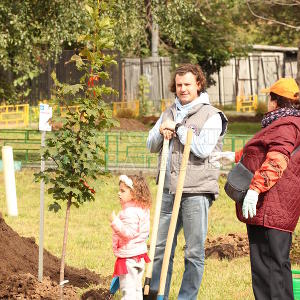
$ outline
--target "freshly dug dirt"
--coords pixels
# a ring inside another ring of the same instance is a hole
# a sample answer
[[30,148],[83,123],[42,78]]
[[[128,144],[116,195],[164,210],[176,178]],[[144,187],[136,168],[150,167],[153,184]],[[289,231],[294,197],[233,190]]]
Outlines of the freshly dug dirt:
[[[59,299],[59,279],[60,259],[59,259],[44,249],[43,273],[44,277],[41,283],[37,281],[38,269],[38,247],[33,238],[27,238],[19,236],[13,229],[6,224],[0,213],[0,299]],[[65,295],[65,299],[80,299],[76,294],[76,287],[87,287],[93,284],[105,283],[107,286],[110,279],[101,277],[101,276],[87,269],[78,269],[73,267],[65,266],[65,279],[69,280],[64,289]],[[106,299],[106,295],[109,296],[109,290],[103,290],[103,298],[97,299]]]
[[81,299],[84,300],[108,300],[113,299],[113,295],[107,293],[107,290],[103,289],[92,289],[83,294]]
[[[151,121],[148,121],[148,119],[149,118],[145,118],[146,121],[144,123],[144,119],[140,120],[142,121],[136,119],[130,118],[116,118],[119,122],[120,123],[118,127],[115,127],[111,130],[117,130],[136,131],[147,131],[149,130],[149,126],[147,126],[148,124],[152,125],[151,120],[153,119],[149,119]],[[52,130],[55,131],[59,130],[61,129],[63,124],[60,122],[55,122],[57,123],[52,122],[51,124],[52,126]],[[157,118],[154,117],[155,121]],[[152,124],[154,125],[156,121]],[[149,123],[145,123],[148,122],[151,122]]]
[[147,131],[150,129],[140,121],[136,119],[122,118],[117,118],[118,122],[119,120],[120,125],[119,127],[115,127],[114,130],[118,130],[135,131]]
[[249,255],[249,246],[248,239],[246,234],[232,233],[225,236],[220,236],[215,239],[207,238],[205,248],[205,256],[219,259],[223,259],[225,258],[230,260],[234,258]]
[[[246,234],[236,233],[230,233],[230,234],[222,236],[215,238],[207,238],[205,246],[205,253],[206,257],[210,257],[220,259],[225,259],[225,258],[230,260],[234,258],[241,257],[249,255],[249,244],[248,239]],[[293,237],[293,241],[291,249],[290,254],[291,263],[299,263],[300,259],[300,235]]]
[[[28,273],[24,274],[11,275],[0,281],[1,290],[0,291],[0,299],[60,299],[60,293],[59,286],[48,277],[45,277],[42,282],[39,282],[36,277]],[[64,289],[64,299],[69,300],[75,300],[80,298],[76,293],[76,289],[72,286],[66,286]]]

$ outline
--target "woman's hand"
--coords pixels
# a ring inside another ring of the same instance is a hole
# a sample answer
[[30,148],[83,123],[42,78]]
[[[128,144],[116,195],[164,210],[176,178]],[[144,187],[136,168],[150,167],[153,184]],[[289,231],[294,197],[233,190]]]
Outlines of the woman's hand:
[[248,214],[250,217],[250,218],[254,217],[256,214],[256,207],[258,200],[259,193],[253,190],[250,189],[248,190],[243,202],[242,211],[244,218],[248,219]]

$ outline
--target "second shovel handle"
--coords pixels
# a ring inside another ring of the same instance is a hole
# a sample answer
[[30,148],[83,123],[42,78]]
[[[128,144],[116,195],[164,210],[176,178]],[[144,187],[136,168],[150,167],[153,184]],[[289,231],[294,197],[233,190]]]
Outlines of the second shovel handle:
[[162,267],[159,287],[158,291],[158,295],[164,295],[165,286],[170,257],[173,241],[174,236],[177,222],[181,199],[183,190],[185,177],[186,173],[190,151],[190,146],[192,141],[193,133],[191,129],[189,129],[187,135],[186,143],[185,145],[180,168],[176,190],[171,219],[168,232],[165,250]]
[[167,162],[169,151],[169,139],[164,139],[162,151],[161,156],[160,170],[159,175],[158,187],[156,197],[156,204],[152,230],[151,235],[149,255],[150,261],[147,265],[145,280],[144,291],[144,295],[149,295],[150,282],[152,277],[153,265],[157,237],[159,221],[160,214],[162,201],[163,190],[165,179],[166,170]]

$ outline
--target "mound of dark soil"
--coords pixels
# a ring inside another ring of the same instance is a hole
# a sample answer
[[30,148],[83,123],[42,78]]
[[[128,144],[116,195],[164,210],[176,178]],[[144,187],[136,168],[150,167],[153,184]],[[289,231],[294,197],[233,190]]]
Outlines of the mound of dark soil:
[[207,238],[205,248],[205,256],[220,259],[233,259],[233,258],[245,256],[249,254],[249,245],[247,235],[245,234],[232,233],[225,236],[220,236],[215,239]]
[[[12,228],[8,226],[0,214],[0,299],[59,299],[56,292],[59,291],[59,279],[60,259],[50,253],[44,249],[43,273],[44,277],[41,283],[37,281],[38,267],[38,247],[33,238],[27,238],[19,236]],[[107,283],[108,279],[101,276],[87,269],[79,269],[69,266],[65,266],[65,279],[70,281],[65,286],[66,299],[76,299],[76,287],[82,288],[94,284]],[[109,295],[109,291],[105,290],[106,294]],[[107,299],[105,297],[97,299]]]
[[[205,253],[206,257],[210,257],[219,259],[223,259],[225,258],[230,260],[234,258],[245,256],[249,255],[249,246],[248,239],[246,234],[236,233],[230,233],[230,234],[222,236],[215,238],[207,238],[205,248]],[[290,253],[290,258],[292,263],[299,263],[300,259],[300,236],[294,236],[292,245]]]
[[151,116],[145,116],[141,118],[141,122],[144,124],[145,124],[149,127],[153,127],[159,118],[158,116],[153,116],[153,115]]
[[92,289],[83,294],[81,299],[84,300],[96,300],[100,299],[107,300],[113,299],[113,295],[107,293],[107,290],[103,289]]
[[135,131],[147,131],[149,130],[147,126],[145,125],[140,121],[136,119],[122,118],[117,118],[120,124],[119,125],[121,126],[113,128],[114,130],[118,130]]
[[[43,278],[43,282],[39,282],[36,277],[28,273],[24,274],[12,275],[8,276],[4,279],[0,280],[0,284],[1,288],[0,293],[0,299],[60,299],[60,291],[59,286],[55,283],[48,277]],[[80,298],[76,293],[76,289],[72,286],[65,286],[64,289],[64,300],[75,300]]]

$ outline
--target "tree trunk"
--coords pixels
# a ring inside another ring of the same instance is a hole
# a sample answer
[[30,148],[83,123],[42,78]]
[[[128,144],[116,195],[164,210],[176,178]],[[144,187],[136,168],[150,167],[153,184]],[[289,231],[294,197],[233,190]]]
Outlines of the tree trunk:
[[299,41],[298,47],[297,62],[297,73],[296,80],[300,88],[300,43]]
[[60,271],[60,299],[62,300],[64,297],[63,292],[64,282],[63,284],[64,278],[64,271],[65,263],[66,247],[67,243],[68,227],[70,211],[72,195],[70,192],[68,200],[67,205],[65,220],[64,232],[63,243],[62,253]]
[[159,36],[159,28],[158,24],[154,21],[152,23],[152,44],[151,42],[152,48],[151,46],[152,52],[152,57],[158,57],[158,52]]

